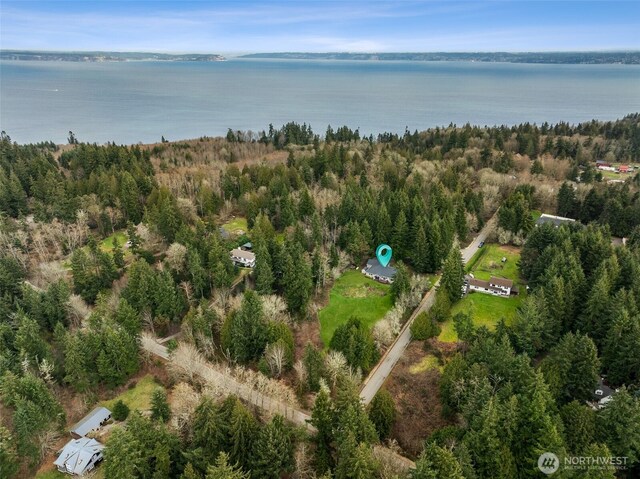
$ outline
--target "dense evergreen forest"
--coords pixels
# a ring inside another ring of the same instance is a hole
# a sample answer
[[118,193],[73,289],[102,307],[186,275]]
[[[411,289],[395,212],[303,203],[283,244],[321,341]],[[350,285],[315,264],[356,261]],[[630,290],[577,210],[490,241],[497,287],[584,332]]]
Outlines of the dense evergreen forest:
[[[149,406],[130,411],[121,400],[113,408],[115,426],[107,433],[104,463],[98,469],[106,479],[163,478],[514,478],[541,477],[536,464],[540,453],[551,450],[558,456],[626,457],[626,470],[557,471],[556,477],[638,477],[640,467],[640,168],[613,179],[597,168],[596,161],[629,165],[640,164],[640,113],[612,122],[502,127],[452,126],[366,138],[346,126],[317,134],[310,125],[291,123],[257,133],[229,130],[226,137],[137,146],[99,145],[80,142],[70,132],[70,144],[15,144],[4,131],[0,140],[0,468],[3,477],[34,477],[67,441],[69,427],[95,406],[131,391],[145,374],[156,376]],[[397,418],[395,398],[382,388],[367,407],[359,399],[360,384],[398,333],[435,277],[441,277],[434,307],[411,326],[414,338],[437,350],[437,333],[460,297],[464,271],[459,249],[496,214],[498,223],[491,240],[521,248],[518,270],[529,291],[512,321],[499,321],[495,329],[474,326],[469,315],[454,315],[458,341],[444,351],[437,392],[447,426],[426,437],[413,469],[406,471],[380,453],[380,443],[401,454],[391,432]],[[381,242],[393,245],[396,276],[389,290],[393,308],[372,328],[357,313],[339,325],[326,345],[318,337],[319,312],[334,282],[347,271],[362,267]],[[255,389],[311,413],[313,432],[252,407],[188,369],[195,357]],[[602,375],[616,392],[608,406],[594,411],[587,403]],[[249,272],[233,263],[228,252],[251,241],[256,266]],[[144,346],[149,337],[174,337],[165,343],[172,356],[165,363],[151,356]],[[536,211],[574,218],[573,224],[535,226]]]

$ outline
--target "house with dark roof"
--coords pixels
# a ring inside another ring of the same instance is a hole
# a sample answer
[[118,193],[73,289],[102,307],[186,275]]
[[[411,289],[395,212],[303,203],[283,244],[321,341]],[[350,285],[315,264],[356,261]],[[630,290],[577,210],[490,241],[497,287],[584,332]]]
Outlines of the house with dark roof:
[[103,458],[104,445],[94,439],[83,437],[79,439],[73,439],[68,442],[60,452],[58,458],[53,462],[59,472],[72,475],[82,476],[92,470]]
[[107,421],[111,419],[111,411],[104,407],[96,407],[73,427],[70,432],[73,437],[79,439],[90,433],[98,431]]
[[392,284],[397,271],[396,269],[390,266],[382,266],[376,258],[372,258],[367,260],[365,267],[361,271],[364,275],[376,281],[388,284]]
[[576,223],[576,220],[569,218],[558,216],[546,214],[542,214],[538,219],[534,225],[539,226],[545,224],[551,224],[556,227],[558,227],[564,224],[571,224]]
[[465,278],[465,284],[469,291],[473,291],[498,296],[509,297],[514,287],[513,280],[502,278],[492,276],[489,281],[477,279],[471,275],[467,275]]
[[605,384],[604,378],[600,377],[592,395],[591,401],[586,401],[594,410],[598,410],[603,408],[610,402],[617,391]]

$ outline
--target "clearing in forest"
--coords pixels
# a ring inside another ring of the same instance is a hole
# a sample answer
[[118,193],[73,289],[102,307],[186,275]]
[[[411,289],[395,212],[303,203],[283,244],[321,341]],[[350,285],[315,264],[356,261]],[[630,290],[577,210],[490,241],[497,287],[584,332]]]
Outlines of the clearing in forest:
[[[508,325],[512,322],[518,307],[526,296],[526,288],[520,277],[518,263],[520,256],[520,249],[510,246],[503,246],[496,244],[487,244],[476,253],[467,266],[467,273],[471,273],[477,278],[483,280],[489,280],[491,276],[512,279],[520,294],[507,297],[496,296],[477,292],[473,292],[468,294],[453,306],[451,313],[451,317],[460,312],[470,313],[475,327],[486,326],[492,331],[502,317]],[[444,342],[452,342],[457,341],[457,335],[454,328],[453,320],[449,319],[441,325],[441,332],[437,340]],[[502,261],[504,257],[506,261]]]
[[319,312],[321,332],[321,338],[325,346],[328,346],[335,330],[340,325],[346,323],[351,316],[356,316],[362,319],[365,324],[370,327],[383,317],[392,306],[389,285],[381,284],[366,277],[358,270],[352,270],[344,273],[336,280],[330,291],[328,305]]

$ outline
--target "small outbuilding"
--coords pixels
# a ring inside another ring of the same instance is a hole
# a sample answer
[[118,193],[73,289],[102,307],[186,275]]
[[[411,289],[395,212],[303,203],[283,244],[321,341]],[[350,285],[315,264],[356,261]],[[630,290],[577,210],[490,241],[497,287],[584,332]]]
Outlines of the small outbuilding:
[[98,431],[107,421],[111,419],[111,411],[104,407],[96,407],[73,427],[70,432],[74,438],[79,439],[90,433]]
[[85,437],[78,439],[72,439],[64,446],[54,464],[59,472],[77,476],[81,476],[92,470],[103,458],[103,453],[104,445],[94,439]]

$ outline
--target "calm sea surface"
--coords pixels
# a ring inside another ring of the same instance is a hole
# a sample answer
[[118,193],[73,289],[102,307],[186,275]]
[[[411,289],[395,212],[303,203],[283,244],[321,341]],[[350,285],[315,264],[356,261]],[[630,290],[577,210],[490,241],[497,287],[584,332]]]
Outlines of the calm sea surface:
[[128,143],[159,141],[163,134],[169,140],[226,134],[227,128],[258,131],[266,129],[269,123],[279,126],[290,120],[310,123],[316,132],[323,134],[328,124],[337,127],[345,124],[366,134],[386,131],[403,132],[406,126],[412,131],[449,123],[489,125],[528,122],[579,122],[591,119],[612,120],[640,110],[640,66],[616,65],[541,65],[455,62],[358,62],[338,61],[236,60],[215,63],[159,62],[101,63],[35,62],[0,62],[0,127],[19,143],[49,140],[64,144],[71,129],[81,141]]

